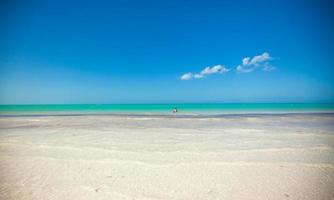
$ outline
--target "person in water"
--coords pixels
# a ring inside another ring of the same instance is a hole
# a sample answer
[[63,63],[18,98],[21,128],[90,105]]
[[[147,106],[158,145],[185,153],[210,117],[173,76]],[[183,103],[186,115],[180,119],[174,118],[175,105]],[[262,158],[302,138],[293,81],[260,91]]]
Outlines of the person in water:
[[173,113],[177,113],[178,112],[177,108],[174,108],[173,111]]

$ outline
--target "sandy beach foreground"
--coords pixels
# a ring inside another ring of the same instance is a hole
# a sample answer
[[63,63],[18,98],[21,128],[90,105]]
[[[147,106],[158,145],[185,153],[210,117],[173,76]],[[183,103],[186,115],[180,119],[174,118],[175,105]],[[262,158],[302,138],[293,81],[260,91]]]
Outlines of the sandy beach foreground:
[[185,118],[136,116],[56,116],[4,117],[0,118],[0,199],[32,199],[36,200],[47,199],[196,199],[311,199],[334,199],[334,114],[290,114],[288,115],[247,115],[201,118],[183,117]]

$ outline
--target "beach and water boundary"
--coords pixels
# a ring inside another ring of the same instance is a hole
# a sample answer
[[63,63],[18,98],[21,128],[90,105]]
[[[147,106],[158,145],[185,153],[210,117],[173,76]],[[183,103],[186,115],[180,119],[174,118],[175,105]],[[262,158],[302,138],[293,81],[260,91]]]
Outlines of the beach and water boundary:
[[334,113],[334,103],[218,103],[214,104],[209,104],[59,104],[13,105],[0,105],[0,116],[22,116],[31,115],[35,116],[52,115],[138,115],[167,116],[172,114],[172,109],[177,107],[178,111],[177,116],[199,116],[206,117],[223,115],[248,114],[286,114],[293,113],[297,114],[302,113]]
[[[229,105],[211,105],[210,109],[203,105],[160,104],[156,105],[41,105],[0,106],[0,199],[40,200],[45,199],[159,199],[232,199],[255,200],[304,199],[308,200],[321,199],[334,199],[334,192],[332,188],[334,184],[334,116],[331,104],[314,104],[244,105],[237,104]],[[172,114],[173,107],[177,107],[180,113]]]

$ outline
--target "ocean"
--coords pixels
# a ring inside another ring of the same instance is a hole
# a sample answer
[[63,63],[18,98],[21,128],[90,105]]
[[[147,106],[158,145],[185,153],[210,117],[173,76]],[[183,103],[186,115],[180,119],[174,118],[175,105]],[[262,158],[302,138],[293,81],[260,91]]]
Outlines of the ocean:
[[177,108],[178,112],[177,115],[209,115],[232,114],[256,114],[267,113],[271,114],[280,113],[334,113],[334,103],[212,103],[208,104],[200,103],[195,104],[59,104],[45,105],[47,104],[39,105],[0,105],[0,116],[14,116],[37,115],[90,115],[94,114],[127,115],[171,115],[174,108]]

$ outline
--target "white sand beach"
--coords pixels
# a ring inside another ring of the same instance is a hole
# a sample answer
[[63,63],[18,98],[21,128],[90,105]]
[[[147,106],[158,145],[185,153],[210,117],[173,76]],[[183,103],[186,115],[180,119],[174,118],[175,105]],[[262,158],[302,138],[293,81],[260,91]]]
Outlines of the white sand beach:
[[270,200],[293,199],[325,200],[334,198],[334,115],[319,114],[297,115],[260,115],[230,116],[215,118],[187,118],[107,116],[80,116],[4,117],[0,118],[0,199],[34,200],[51,199],[57,200],[74,199],[202,199]]

